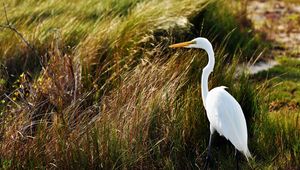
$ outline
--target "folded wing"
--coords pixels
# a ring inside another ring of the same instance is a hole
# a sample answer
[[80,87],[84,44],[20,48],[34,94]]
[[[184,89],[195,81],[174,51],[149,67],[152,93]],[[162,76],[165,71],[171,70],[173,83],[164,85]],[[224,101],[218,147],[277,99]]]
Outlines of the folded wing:
[[206,105],[207,115],[210,122],[212,128],[218,132],[218,133],[226,138],[240,151],[245,155],[247,159],[252,156],[249,151],[247,143],[248,139],[247,127],[244,115],[240,105],[225,89],[225,87],[221,87],[217,87],[211,90],[208,94],[206,100]]

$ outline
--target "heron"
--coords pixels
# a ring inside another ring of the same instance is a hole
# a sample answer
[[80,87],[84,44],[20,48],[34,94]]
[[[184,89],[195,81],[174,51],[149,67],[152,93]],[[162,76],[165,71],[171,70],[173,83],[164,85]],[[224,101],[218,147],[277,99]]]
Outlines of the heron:
[[236,168],[239,169],[238,163],[237,150],[244,154],[247,160],[252,157],[250,152],[248,148],[248,139],[247,126],[245,118],[242,109],[240,105],[232,95],[225,90],[227,88],[224,86],[216,87],[210,90],[209,91],[208,84],[208,80],[209,76],[213,71],[215,63],[215,58],[213,49],[212,45],[209,40],[203,37],[199,37],[189,41],[175,44],[168,46],[171,48],[181,48],[179,47],[201,49],[205,50],[208,55],[208,64],[204,68],[202,72],[201,83],[201,92],[203,104],[204,108],[205,108],[207,117],[210,123],[210,131],[209,144],[208,144],[206,161],[204,165],[206,170],[211,158],[211,150],[212,136],[216,130],[221,136],[223,136],[233,144],[235,148],[236,164]]

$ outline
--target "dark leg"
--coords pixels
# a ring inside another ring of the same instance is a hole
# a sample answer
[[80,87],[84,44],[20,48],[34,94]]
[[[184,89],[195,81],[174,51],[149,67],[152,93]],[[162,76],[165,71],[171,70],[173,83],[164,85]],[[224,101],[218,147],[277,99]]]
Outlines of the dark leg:
[[237,149],[235,149],[235,153],[236,161],[236,169],[239,170],[239,165],[238,161],[239,157],[238,154],[239,156]]
[[206,160],[204,167],[205,170],[208,168],[208,165],[211,158],[211,147],[212,137],[212,133],[210,133],[209,143],[208,148]]

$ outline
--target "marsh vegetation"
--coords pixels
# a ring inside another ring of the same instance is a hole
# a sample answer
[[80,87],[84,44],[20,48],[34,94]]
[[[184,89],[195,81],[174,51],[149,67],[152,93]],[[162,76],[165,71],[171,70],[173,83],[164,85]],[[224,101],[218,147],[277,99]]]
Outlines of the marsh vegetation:
[[[278,58],[279,65],[270,70],[250,76],[246,74],[235,74],[239,63],[253,62],[262,51],[271,51],[273,46],[271,40],[266,40],[264,34],[255,30],[251,21],[247,17],[247,1],[238,1],[234,4],[209,0],[111,0],[107,1],[89,0],[85,1],[75,0],[48,1],[36,0],[12,0],[5,3],[6,15],[0,15],[0,80],[0,169],[195,169],[203,167],[209,132],[208,122],[202,105],[200,83],[201,72],[208,59],[203,51],[185,49],[175,50],[167,48],[172,43],[184,41],[199,36],[207,37],[212,41],[216,55],[216,66],[209,83],[210,87],[224,85],[243,107],[248,126],[250,151],[255,158],[249,162],[242,158],[241,169],[291,169],[299,167],[300,136],[299,125],[299,60],[287,56]],[[214,165],[212,169],[230,169],[234,167],[234,150],[231,144],[223,138],[216,135],[216,140],[213,144]],[[32,45],[31,49],[13,30],[5,28],[9,23]]]

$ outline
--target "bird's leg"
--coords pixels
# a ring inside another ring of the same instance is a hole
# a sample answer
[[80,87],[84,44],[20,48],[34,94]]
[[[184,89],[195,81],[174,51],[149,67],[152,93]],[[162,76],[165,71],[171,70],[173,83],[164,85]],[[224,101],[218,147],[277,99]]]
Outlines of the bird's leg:
[[210,133],[209,143],[207,153],[206,161],[204,167],[205,170],[207,169],[209,162],[211,158],[211,147],[212,137],[212,133]]
[[239,159],[238,156],[239,158],[237,149],[235,149],[235,153],[236,161],[236,169],[239,170],[239,166],[238,159]]

